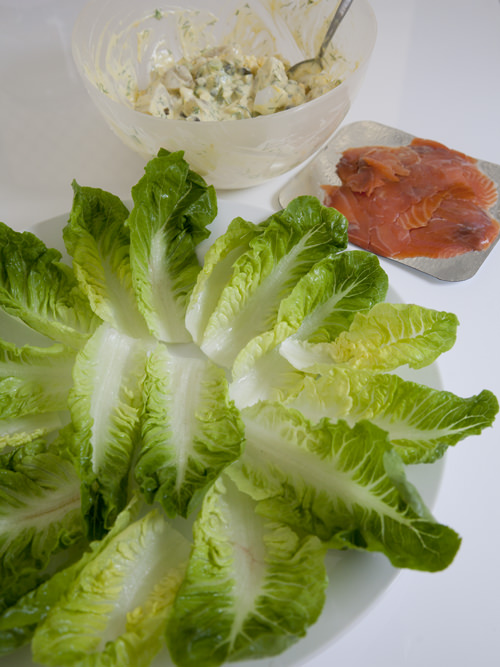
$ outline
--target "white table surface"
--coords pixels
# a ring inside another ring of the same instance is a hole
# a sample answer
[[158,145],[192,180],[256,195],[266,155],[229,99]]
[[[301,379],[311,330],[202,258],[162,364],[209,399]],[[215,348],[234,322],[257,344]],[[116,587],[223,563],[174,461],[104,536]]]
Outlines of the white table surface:
[[[18,230],[69,210],[72,199],[71,181],[74,177],[81,184],[101,187],[127,199],[132,185],[141,177],[144,162],[116,139],[91,104],[72,62],[70,50],[71,27],[85,0],[0,0],[0,219]],[[460,533],[464,542],[455,560],[445,572],[434,574],[402,571],[382,597],[329,648],[307,662],[307,666],[378,667],[492,667],[500,665],[500,422],[479,437],[469,438],[449,452],[434,515]],[[377,43],[364,85],[344,123],[371,119],[428,138],[488,161],[500,163],[500,0],[372,0],[379,27]],[[500,307],[497,292],[500,281],[500,244],[473,279],[460,283],[444,283],[384,261],[391,283],[406,301],[455,312],[461,321],[457,345],[439,361],[444,388],[466,397],[488,387],[500,397]],[[290,173],[263,186],[221,195],[251,204],[278,207],[277,192],[290,177]],[[272,661],[278,667],[287,666],[286,655]]]

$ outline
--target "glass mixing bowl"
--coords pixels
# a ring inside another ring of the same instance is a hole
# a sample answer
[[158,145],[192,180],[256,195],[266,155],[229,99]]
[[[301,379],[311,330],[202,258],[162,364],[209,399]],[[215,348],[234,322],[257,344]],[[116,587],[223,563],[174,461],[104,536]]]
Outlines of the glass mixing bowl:
[[[342,83],[320,97],[301,105],[272,114],[245,119],[195,122],[156,117],[134,110],[129,93],[135,87],[145,87],[149,80],[151,58],[158,49],[169,48],[176,60],[182,56],[191,57],[205,47],[236,39],[244,52],[256,55],[273,55],[278,52],[291,63],[315,55],[335,8],[331,0],[300,1],[295,3],[283,0],[189,0],[180,4],[159,0],[89,0],[74,26],[72,46],[75,62],[91,97],[111,128],[125,144],[148,159],[162,147],[171,151],[182,150],[191,167],[217,188],[241,188],[251,186],[281,174],[300,164],[318,150],[332,135],[344,118],[360,85],[375,43],[376,23],[373,12],[366,0],[355,0],[335,35],[331,48],[340,55],[332,60],[329,69],[333,78],[340,78]],[[196,29],[185,35],[186,20]]]

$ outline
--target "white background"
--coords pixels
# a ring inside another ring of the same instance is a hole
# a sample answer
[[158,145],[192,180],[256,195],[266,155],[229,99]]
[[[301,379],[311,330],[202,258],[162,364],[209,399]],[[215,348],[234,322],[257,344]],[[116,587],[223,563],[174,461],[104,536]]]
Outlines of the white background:
[[[443,481],[433,514],[461,534],[463,542],[455,561],[444,573],[432,574],[403,571],[381,598],[330,647],[307,662],[307,667],[338,665],[345,667],[438,667],[497,667],[500,663],[500,461],[500,422],[491,430],[461,443],[447,455]],[[0,0],[0,219],[18,230],[71,209],[71,181],[104,188],[128,199],[131,186],[141,177],[144,163],[117,140],[92,107],[72,63],[70,48],[71,28],[84,0]],[[500,1],[493,0],[372,0],[379,27],[377,43],[364,85],[344,123],[371,119],[428,138],[488,161],[500,163]],[[445,388],[466,397],[488,387],[500,397],[500,310],[498,293],[500,282],[500,243],[474,278],[462,283],[444,283],[384,261],[392,284],[404,300],[455,312],[460,318],[459,338],[453,350],[442,357],[439,364]],[[244,192],[220,193],[232,200],[277,208],[277,194],[290,175]],[[286,654],[271,661],[277,667],[287,667]]]

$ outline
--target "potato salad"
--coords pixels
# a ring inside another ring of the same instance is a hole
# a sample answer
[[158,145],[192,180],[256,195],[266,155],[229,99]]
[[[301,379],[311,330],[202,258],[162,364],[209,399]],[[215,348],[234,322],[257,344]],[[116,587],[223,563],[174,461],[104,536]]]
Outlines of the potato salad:
[[156,117],[197,121],[240,119],[270,114],[297,106],[322,95],[338,85],[341,80],[335,80],[326,72],[304,76],[297,81],[287,75],[289,64],[279,56],[259,57],[243,54],[238,46],[232,45],[227,47],[215,47],[202,52],[192,60],[182,58],[176,62],[170,54],[154,63],[151,69],[150,82],[146,89],[137,92],[134,105],[136,110]]

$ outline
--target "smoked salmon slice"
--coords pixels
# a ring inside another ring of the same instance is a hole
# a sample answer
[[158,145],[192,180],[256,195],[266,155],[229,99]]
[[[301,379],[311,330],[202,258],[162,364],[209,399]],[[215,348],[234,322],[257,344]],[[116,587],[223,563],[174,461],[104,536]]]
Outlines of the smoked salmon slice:
[[419,256],[446,258],[472,251],[483,251],[496,239],[500,230],[500,224],[487,212],[497,201],[498,193],[496,184],[479,169],[475,159],[435,141],[416,138],[409,145],[397,147],[381,146],[366,146],[347,149],[342,155],[336,167],[342,185],[323,185],[325,205],[333,207],[343,213],[349,222],[349,238],[352,243],[386,256],[401,259]]
[[350,188],[356,192],[364,192],[371,195],[375,188],[389,181],[397,182],[400,176],[405,176],[409,174],[409,166],[418,156],[412,151],[395,150],[389,147],[375,147],[352,149],[344,154],[337,166],[337,172],[343,183],[348,183]]
[[[485,211],[471,200],[461,200],[450,198],[444,200],[434,214],[431,222],[426,229],[420,228],[411,231],[411,255],[405,255],[414,257],[423,255],[436,258],[453,257],[472,250],[481,251],[487,248],[494,240],[498,234],[499,225],[492,220]],[[443,246],[443,238],[447,240]]]

